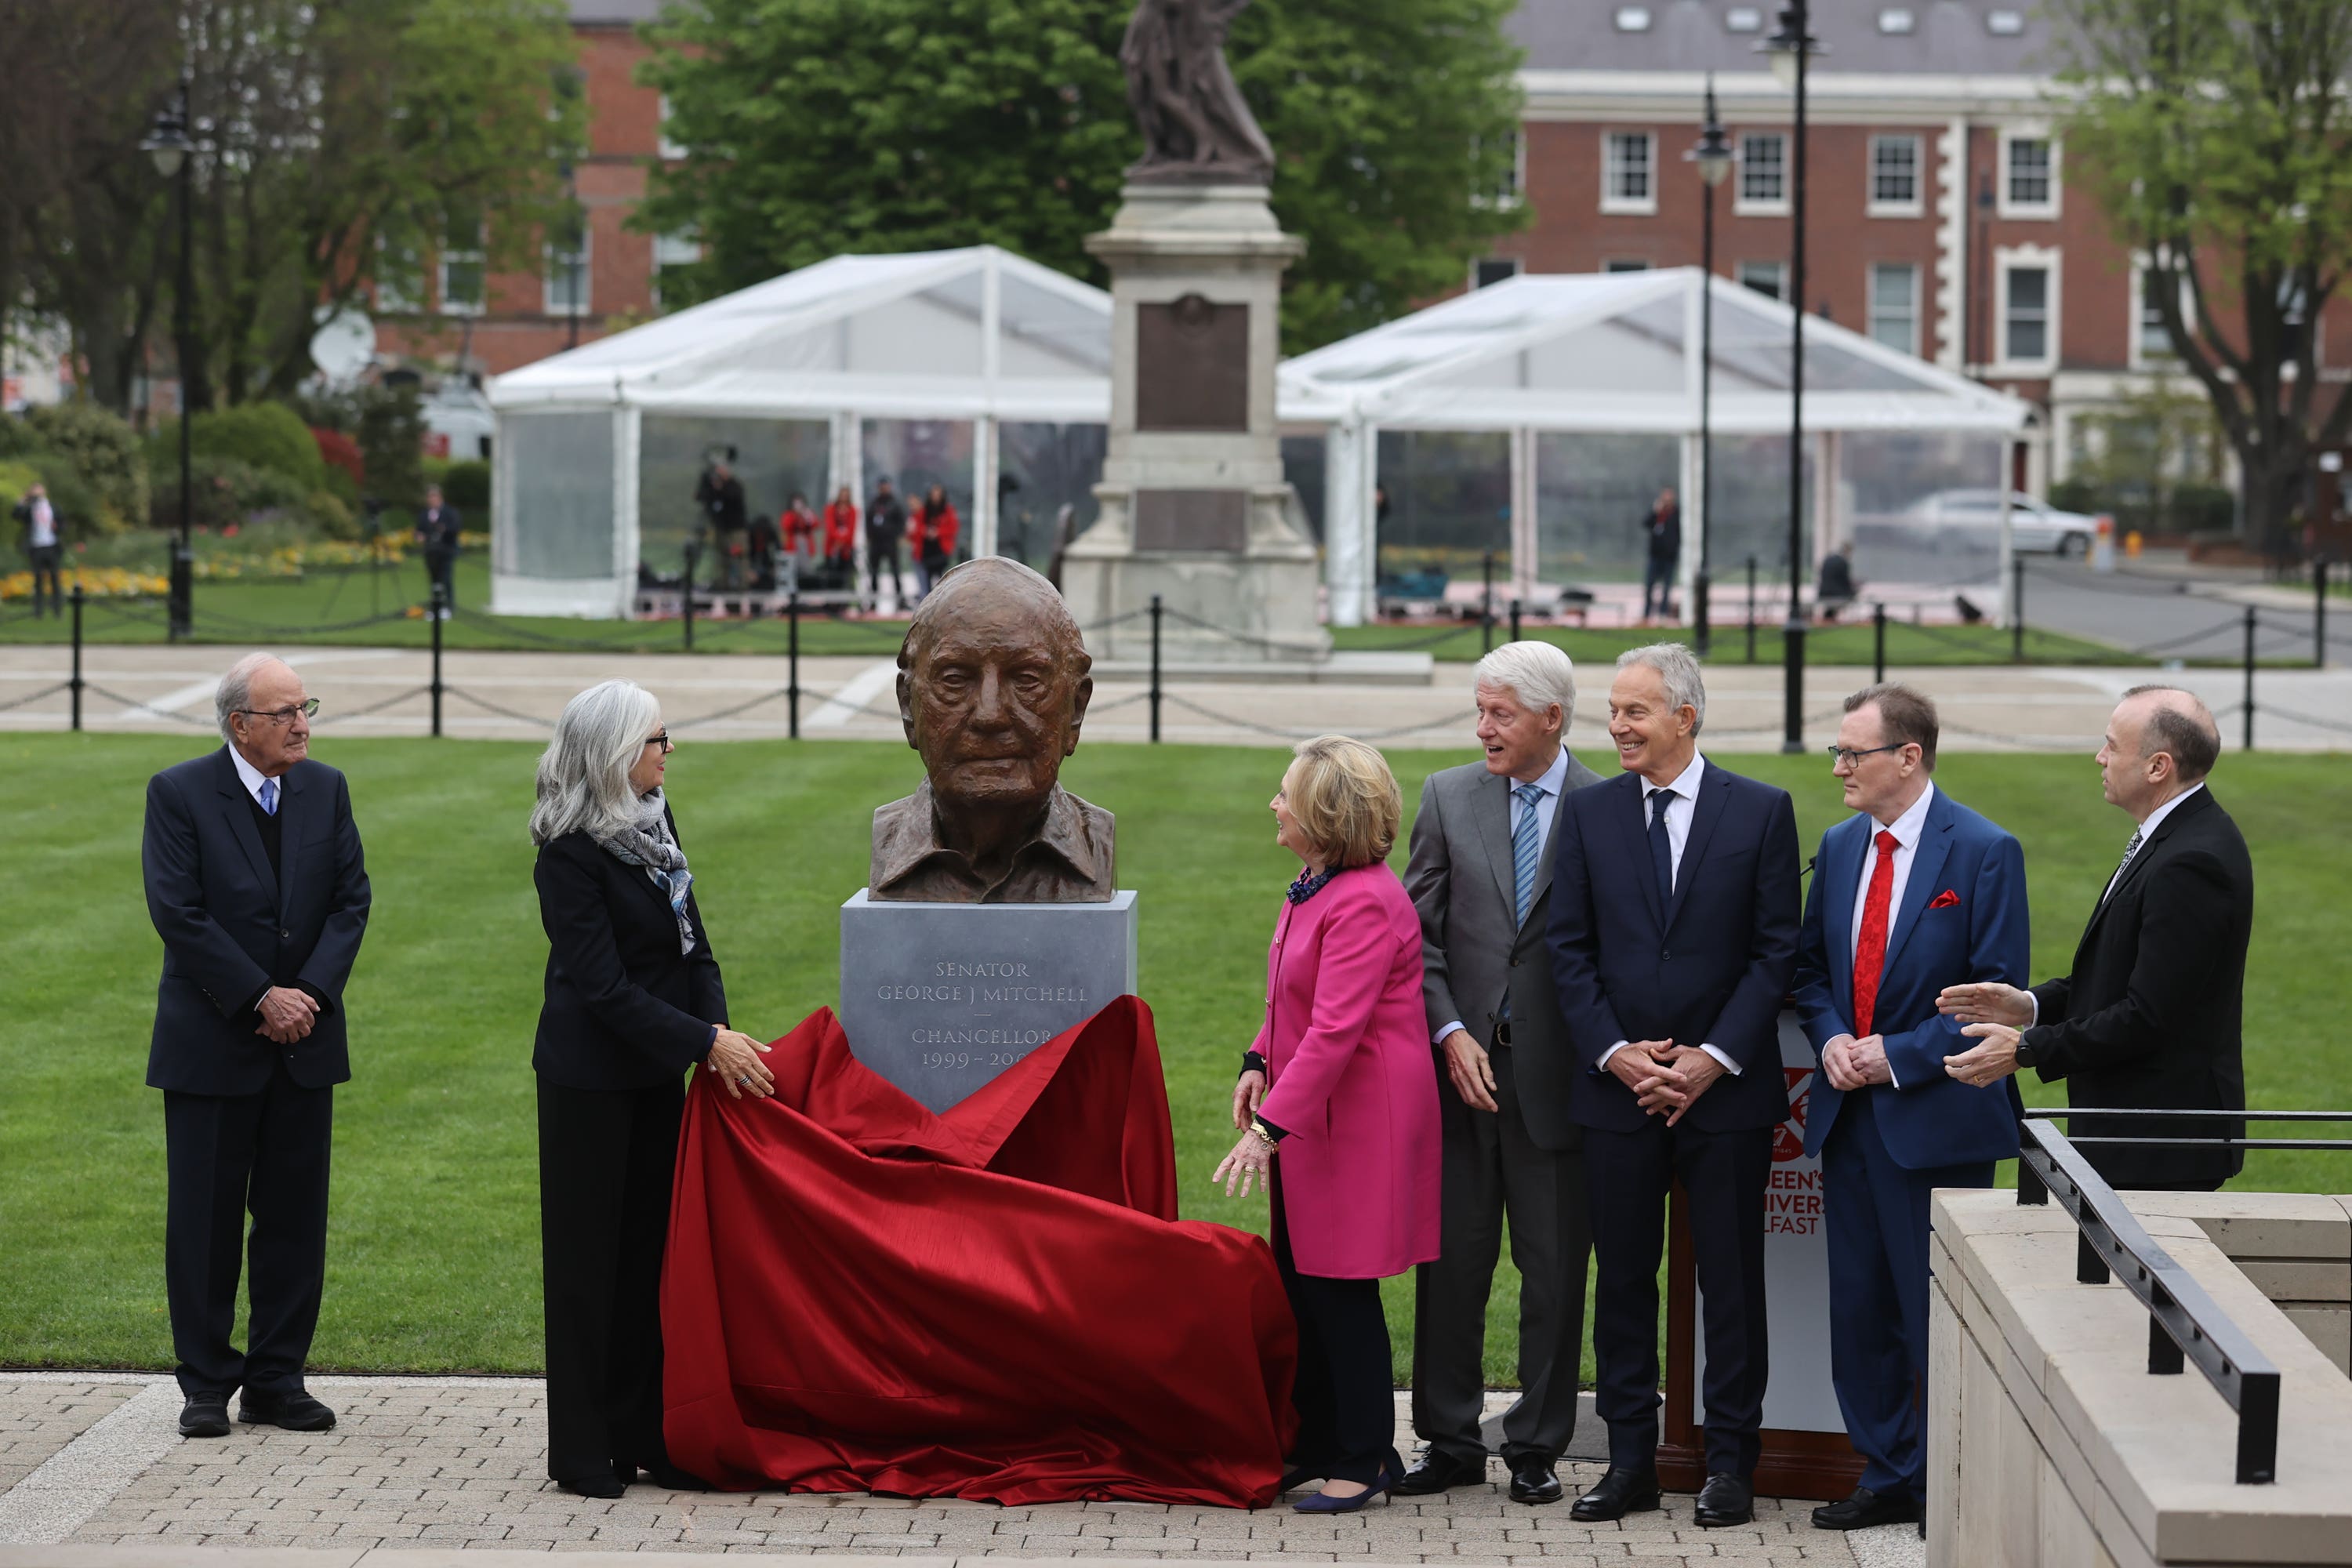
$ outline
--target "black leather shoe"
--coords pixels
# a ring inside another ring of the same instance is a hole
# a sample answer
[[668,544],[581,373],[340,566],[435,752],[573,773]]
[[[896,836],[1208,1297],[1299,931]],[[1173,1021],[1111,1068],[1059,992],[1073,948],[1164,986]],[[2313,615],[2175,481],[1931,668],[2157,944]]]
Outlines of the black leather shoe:
[[1545,1505],[1560,1501],[1564,1493],[1551,1461],[1539,1457],[1529,1456],[1512,1460],[1508,1494],[1512,1501],[1530,1505]]
[[1753,1494],[1748,1483],[1730,1473],[1712,1473],[1698,1495],[1694,1510],[1694,1521],[1701,1528],[1711,1528],[1747,1525],[1753,1521]]
[[1879,1492],[1859,1485],[1850,1498],[1817,1508],[1811,1511],[1811,1521],[1816,1529],[1843,1531],[1872,1528],[1885,1525],[1920,1522],[1923,1515],[1917,1500],[1906,1493]]
[[1433,1495],[1454,1487],[1483,1483],[1486,1478],[1486,1459],[1484,1454],[1474,1459],[1433,1448],[1402,1474],[1392,1489],[1397,1494],[1407,1496]]
[[299,1390],[285,1394],[263,1394],[247,1388],[240,1402],[238,1416],[243,1423],[269,1425],[298,1432],[319,1432],[331,1429],[337,1422],[334,1411]]
[[1592,1490],[1578,1498],[1571,1507],[1571,1518],[1585,1521],[1615,1521],[1628,1513],[1657,1510],[1661,1503],[1655,1469],[1611,1466]]
[[625,1489],[623,1482],[614,1471],[607,1469],[600,1473],[572,1479],[556,1478],[556,1484],[563,1490],[584,1497],[602,1500],[614,1500],[623,1497]]
[[187,1396],[179,1422],[179,1431],[184,1437],[218,1437],[227,1436],[231,1429],[225,1395],[207,1393],[198,1393]]

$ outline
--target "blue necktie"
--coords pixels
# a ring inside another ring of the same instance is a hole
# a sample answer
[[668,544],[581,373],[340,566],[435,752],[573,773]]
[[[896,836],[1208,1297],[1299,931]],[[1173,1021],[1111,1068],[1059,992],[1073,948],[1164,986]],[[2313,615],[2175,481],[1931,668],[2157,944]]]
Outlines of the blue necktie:
[[1660,788],[1651,795],[1652,814],[1648,830],[1650,854],[1659,888],[1662,910],[1671,906],[1674,885],[1674,876],[1671,844],[1666,820],[1667,806],[1674,797],[1674,792]]
[[1540,784],[1525,784],[1512,792],[1521,807],[1513,836],[1516,925],[1525,925],[1532,902],[1538,876],[1541,834],[1537,805],[1548,792]]
[[262,781],[258,797],[259,803],[266,815],[273,817],[277,815],[278,788],[278,781],[273,778],[266,778]]

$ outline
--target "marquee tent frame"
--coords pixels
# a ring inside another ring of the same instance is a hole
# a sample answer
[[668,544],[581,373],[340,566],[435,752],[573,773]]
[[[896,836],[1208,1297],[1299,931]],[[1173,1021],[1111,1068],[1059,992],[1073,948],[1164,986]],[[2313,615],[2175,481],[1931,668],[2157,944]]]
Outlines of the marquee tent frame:
[[[1282,418],[1328,428],[1324,534],[1330,623],[1359,625],[1373,611],[1375,575],[1373,521],[1381,429],[1504,432],[1509,438],[1512,594],[1532,598],[1537,554],[1537,437],[1549,433],[1664,433],[1679,437],[1685,545],[1680,573],[1686,605],[1700,531],[1701,268],[1682,268],[1619,274],[1525,274],[1440,303],[1287,362],[1279,369]],[[1835,472],[1837,437],[1851,432],[1959,432],[2013,441],[2033,431],[2032,405],[1817,317],[1807,320],[1804,424],[1821,472]],[[1790,306],[1720,276],[1710,279],[1714,312],[1711,430],[1725,437],[1785,433],[1791,425],[1788,372],[1792,318]],[[1816,486],[1816,551],[1827,537],[1832,486]]]
[[[971,550],[990,553],[997,547],[997,426],[1002,422],[1108,423],[1111,296],[1107,292],[998,247],[986,245],[936,252],[839,256],[496,377],[488,392],[499,426],[494,446],[493,607],[504,613],[626,616],[640,557],[638,476],[641,423],[646,415],[820,421],[830,425],[827,494],[845,484],[864,502],[862,420],[968,420],[973,426]],[[580,483],[545,485],[554,475],[534,471],[528,497],[518,493],[517,448],[550,419],[566,420],[559,452]],[[529,559],[543,533],[572,539],[559,566]],[[593,538],[610,529],[609,568]],[[595,471],[610,462],[609,488]]]

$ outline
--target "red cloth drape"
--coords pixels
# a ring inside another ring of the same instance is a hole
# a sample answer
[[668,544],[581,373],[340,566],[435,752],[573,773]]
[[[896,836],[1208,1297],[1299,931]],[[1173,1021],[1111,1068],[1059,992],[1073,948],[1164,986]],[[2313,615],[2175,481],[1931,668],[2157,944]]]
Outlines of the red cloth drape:
[[1025,1503],[1106,1499],[1257,1507],[1272,1501],[1289,1440],[1296,1331],[1270,1251],[1259,1238],[1215,1224],[1177,1221],[1172,1133],[1150,1010],[1125,997],[1045,1045],[946,1113],[934,1115],[856,1060],[831,1010],[820,1010],[774,1046],[772,1099],[734,1100],[699,1074],[685,1111],[662,1292],[667,1443],[674,1463],[724,1488],[866,1491]]

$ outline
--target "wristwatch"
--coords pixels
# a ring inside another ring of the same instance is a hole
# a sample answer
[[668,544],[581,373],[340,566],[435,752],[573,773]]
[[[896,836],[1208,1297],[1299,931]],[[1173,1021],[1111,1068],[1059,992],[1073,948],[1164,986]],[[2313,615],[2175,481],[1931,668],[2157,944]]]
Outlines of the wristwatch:
[[2021,1069],[2040,1067],[2038,1056],[2028,1037],[2021,1034],[2012,1054],[2015,1066]]

